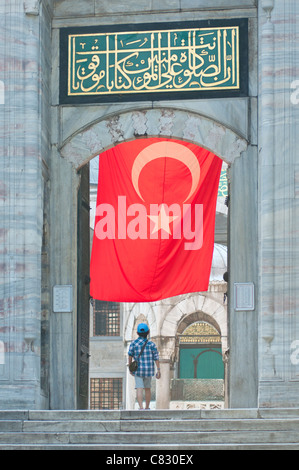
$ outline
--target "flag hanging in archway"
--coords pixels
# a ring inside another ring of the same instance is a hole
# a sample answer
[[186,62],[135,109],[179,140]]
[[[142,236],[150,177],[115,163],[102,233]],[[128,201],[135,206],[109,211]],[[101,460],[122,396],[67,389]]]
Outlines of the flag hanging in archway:
[[208,289],[214,243],[215,218],[217,194],[222,161],[209,151],[194,144],[170,139],[148,138],[120,144],[102,153],[99,158],[99,168],[97,202],[91,261],[91,295],[94,299],[122,302],[150,302],[185,293],[206,291]]

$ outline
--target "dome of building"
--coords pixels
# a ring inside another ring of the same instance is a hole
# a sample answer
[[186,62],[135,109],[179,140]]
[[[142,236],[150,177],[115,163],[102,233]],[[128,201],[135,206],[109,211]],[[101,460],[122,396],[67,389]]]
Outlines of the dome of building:
[[91,160],[90,161],[90,184],[97,185],[98,183],[98,179],[99,161],[99,156],[96,157],[95,157]]
[[210,282],[217,281],[223,281],[223,275],[227,270],[227,247],[223,245],[218,244],[214,243],[214,248],[210,278]]

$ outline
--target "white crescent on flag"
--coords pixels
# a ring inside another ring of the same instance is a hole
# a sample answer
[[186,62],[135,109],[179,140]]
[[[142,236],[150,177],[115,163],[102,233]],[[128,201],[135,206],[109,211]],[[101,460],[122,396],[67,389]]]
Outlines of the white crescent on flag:
[[139,176],[144,167],[150,162],[156,159],[166,157],[175,159],[186,165],[190,171],[192,178],[192,183],[190,191],[184,202],[186,202],[195,192],[198,186],[200,178],[200,166],[197,158],[191,150],[185,146],[175,142],[165,141],[157,142],[150,145],[141,151],[137,156],[134,162],[131,173],[132,177],[132,182],[136,192],[142,200],[144,200],[139,189]]

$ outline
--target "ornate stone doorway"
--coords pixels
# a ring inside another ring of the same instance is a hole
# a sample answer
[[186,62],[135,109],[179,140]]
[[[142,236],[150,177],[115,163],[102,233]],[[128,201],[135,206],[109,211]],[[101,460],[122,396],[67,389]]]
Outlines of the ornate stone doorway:
[[[256,148],[250,146],[246,140],[228,127],[203,115],[172,108],[153,108],[148,109],[129,110],[97,119],[91,123],[87,122],[85,126],[68,137],[60,148],[60,152],[57,156],[58,165],[68,166],[76,180],[78,170],[84,166],[90,159],[118,143],[142,137],[166,137],[190,141],[208,149],[223,159],[229,165],[230,193],[230,207],[229,242],[230,246],[229,263],[229,306],[230,374],[228,378],[229,406],[254,406],[257,399],[257,390],[256,351],[251,350],[248,358],[249,345],[257,341],[257,317],[242,314],[236,315],[234,310],[233,283],[257,279],[256,261],[252,258],[249,263],[239,263],[239,259],[252,257],[252,248],[256,242],[257,222],[255,214],[257,193]],[[169,326],[173,325],[172,315],[175,313],[170,309],[160,325],[155,325],[155,336],[159,337],[165,346],[169,337]],[[129,318],[125,327],[124,340],[132,336],[133,320]],[[169,378],[169,360],[163,363],[164,376]],[[77,188],[73,188],[73,195],[69,195],[73,205]],[[246,324],[246,337],[240,333],[240,328]],[[249,404],[244,398],[245,391],[248,396],[254,397]],[[252,372],[248,383],[248,363]],[[175,331],[171,336],[175,339]],[[249,216],[250,224],[246,223]],[[248,386],[251,391],[248,395]]]

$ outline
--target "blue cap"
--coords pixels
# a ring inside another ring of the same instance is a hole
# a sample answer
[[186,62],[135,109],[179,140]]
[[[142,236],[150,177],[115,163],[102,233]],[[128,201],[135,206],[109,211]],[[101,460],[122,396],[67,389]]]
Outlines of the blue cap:
[[145,333],[149,332],[149,328],[147,324],[143,323],[142,323],[138,325],[137,329],[137,333]]

